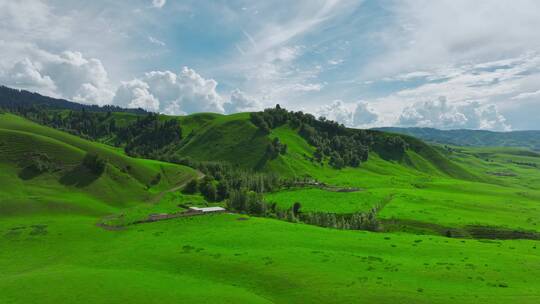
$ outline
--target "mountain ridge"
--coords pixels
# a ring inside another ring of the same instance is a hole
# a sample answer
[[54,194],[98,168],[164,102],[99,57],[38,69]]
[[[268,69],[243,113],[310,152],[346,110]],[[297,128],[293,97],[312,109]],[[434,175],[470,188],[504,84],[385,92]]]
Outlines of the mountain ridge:
[[536,150],[540,150],[540,130],[530,130],[508,131],[504,132],[485,130],[458,129],[452,130],[442,130],[434,128],[424,128],[414,127],[410,128],[394,127],[382,127],[380,128],[374,128],[374,130],[403,134],[413,136],[424,140],[441,144],[447,144],[461,146],[506,147],[521,147],[530,148]]

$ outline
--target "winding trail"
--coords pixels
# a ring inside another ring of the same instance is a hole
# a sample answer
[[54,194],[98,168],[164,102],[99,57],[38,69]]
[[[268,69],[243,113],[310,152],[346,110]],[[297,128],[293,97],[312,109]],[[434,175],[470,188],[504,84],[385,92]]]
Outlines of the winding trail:
[[[167,193],[175,192],[181,189],[188,184],[191,180],[189,180],[172,188],[165,190],[161,192],[150,200],[149,202],[153,204],[155,204],[159,202]],[[200,180],[205,177],[205,174],[199,171],[197,171],[197,180]]]

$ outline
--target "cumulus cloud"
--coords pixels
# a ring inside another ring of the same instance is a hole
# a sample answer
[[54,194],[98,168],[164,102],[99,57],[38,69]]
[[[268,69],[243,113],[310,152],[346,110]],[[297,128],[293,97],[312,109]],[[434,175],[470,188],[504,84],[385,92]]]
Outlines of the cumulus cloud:
[[[93,58],[86,58],[79,52],[66,51],[57,56],[52,56],[49,61],[43,62],[43,73],[50,76],[54,80],[58,90],[61,95],[67,98],[72,98],[78,95],[81,96],[84,91],[88,91],[88,88],[93,87],[93,90],[104,89],[109,81],[107,73],[103,65],[100,60]],[[107,103],[111,100],[98,101],[84,99],[83,101],[90,103],[94,102],[100,104]]]
[[341,100],[334,100],[333,102],[327,105],[321,106],[317,111],[317,115],[337,122],[346,125],[352,125],[352,111],[350,107]]
[[41,75],[40,66],[26,58],[18,62],[1,77],[3,82],[9,85],[19,88],[24,88],[36,91],[40,91],[46,94],[54,94],[56,87],[53,80],[48,75]]
[[156,8],[161,8],[166,4],[166,0],[152,0],[152,6]]
[[75,100],[79,102],[97,104],[105,104],[110,102],[112,97],[112,92],[108,89],[109,81],[107,73],[100,60],[93,58],[86,58],[79,52],[66,51],[59,54],[54,54],[43,51],[40,51],[22,59],[0,74],[0,80],[7,85],[23,89],[33,90],[43,94]]
[[114,92],[108,89],[109,88],[104,88],[98,87],[91,83],[83,83],[80,87],[76,92],[72,99],[73,101],[82,103],[103,105],[108,104],[111,102],[114,96]]
[[151,111],[158,111],[160,104],[158,99],[152,95],[149,91],[149,85],[141,80],[136,79],[131,81],[121,83],[117,90],[113,101],[116,105],[127,108],[140,108],[145,109]]
[[369,106],[366,102],[359,102],[352,104],[347,104],[340,100],[336,100],[329,104],[321,107],[317,110],[317,115],[330,119],[351,127],[362,127],[367,126],[376,122],[378,118],[378,116]]
[[[169,114],[181,114],[199,112],[214,112],[223,113],[224,111],[222,98],[216,90],[217,86],[217,82],[213,79],[206,79],[190,68],[185,67],[177,74],[170,71],[154,71],[145,73],[143,77],[134,80],[130,82],[125,82],[117,91],[114,103],[119,105],[134,106],[144,105],[146,109],[157,111]],[[128,93],[131,89],[132,93]]]
[[248,95],[244,92],[236,88],[231,94],[229,102],[225,103],[224,106],[226,113],[246,112],[253,111],[257,111],[262,109],[263,107],[262,103],[256,99]]
[[371,109],[369,107],[368,103],[364,102],[360,102],[358,103],[357,103],[356,107],[352,116],[354,126],[368,125],[376,122],[378,118],[378,115]]
[[496,105],[483,105],[478,102],[469,102],[458,104],[450,104],[445,97],[441,97],[436,100],[417,102],[405,108],[401,114],[398,121],[398,125],[404,126],[425,127],[430,127],[444,129],[459,129],[463,128],[472,129],[510,130],[510,126],[506,123],[506,119],[498,111]]

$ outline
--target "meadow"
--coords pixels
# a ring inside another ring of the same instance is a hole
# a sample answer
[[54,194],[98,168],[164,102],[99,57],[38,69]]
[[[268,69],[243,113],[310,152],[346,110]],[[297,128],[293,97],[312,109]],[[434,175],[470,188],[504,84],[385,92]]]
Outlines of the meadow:
[[228,303],[235,302],[264,303],[280,302],[297,303],[390,303],[403,302],[426,303],[507,303],[519,299],[519,303],[537,303],[540,298],[539,290],[540,260],[536,242],[524,240],[504,241],[463,240],[432,236],[418,236],[400,233],[378,233],[336,230],[261,218],[224,214],[178,219],[132,226],[116,231],[107,231],[96,226],[94,217],[75,216],[35,216],[3,218],[0,224],[1,239],[0,266],[3,270],[0,279],[0,300],[4,303],[27,303],[37,299],[42,303],[74,302],[83,299],[87,303],[129,302],[134,303],[194,302]]
[[[358,168],[335,169],[311,160],[314,149],[289,125],[274,129],[268,136],[259,133],[244,114],[228,116],[201,114],[178,118],[193,135],[178,153],[203,160],[215,158],[234,161],[238,167],[257,168],[264,172],[279,172],[283,177],[313,179],[329,187],[294,187],[264,194],[265,201],[275,202],[278,208],[289,209],[296,201],[301,203],[301,212],[320,212],[342,214],[365,212],[378,205],[379,232],[331,229],[277,219],[230,213],[177,218],[151,223],[134,224],[151,214],[183,212],[190,205],[203,206],[226,205],[222,202],[208,202],[199,194],[189,195],[178,192],[190,180],[201,177],[200,173],[189,167],[158,161],[128,157],[121,149],[90,141],[36,124],[11,114],[0,115],[0,303],[68,303],[72,302],[101,303],[121,302],[140,303],[196,302],[221,303],[539,303],[540,296],[540,254],[537,241],[509,234],[502,238],[476,236],[472,227],[528,233],[531,238],[538,236],[540,191],[539,154],[523,149],[494,148],[430,147],[417,144],[401,160],[389,160],[375,152]],[[36,175],[24,171],[29,153],[47,153],[57,169]],[[95,153],[108,160],[104,173],[97,177],[79,165],[87,152]],[[261,162],[258,156],[275,136],[288,146],[287,153],[267,162]],[[355,187],[356,191],[340,192],[331,187]],[[224,151],[213,153],[220,146]]]

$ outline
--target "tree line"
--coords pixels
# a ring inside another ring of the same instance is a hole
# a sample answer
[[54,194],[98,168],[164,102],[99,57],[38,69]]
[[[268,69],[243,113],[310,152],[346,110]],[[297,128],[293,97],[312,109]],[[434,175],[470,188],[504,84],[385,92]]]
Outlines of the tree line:
[[135,115],[119,122],[118,118],[111,112],[90,112],[84,108],[80,111],[58,111],[32,106],[17,108],[14,112],[35,122],[61,130],[89,140],[104,142],[119,147],[123,147],[126,153],[131,156],[152,158],[156,159],[161,158],[166,147],[175,146],[182,141],[182,128],[177,118],[166,118],[154,113],[147,113],[143,115]]
[[222,201],[230,198],[232,194],[239,191],[246,192],[251,192],[259,194],[277,190],[283,185],[283,181],[278,174],[271,172],[256,172],[235,167],[225,162],[211,161],[198,161],[191,158],[182,158],[175,155],[164,157],[164,160],[170,162],[187,166],[197,169],[205,176],[200,179],[195,179],[189,182],[183,191],[188,194],[201,193],[208,201]]
[[301,222],[307,224],[330,228],[349,230],[366,230],[375,231],[379,228],[379,224],[377,220],[377,213],[379,209],[377,206],[366,212],[361,212],[349,214],[341,214],[322,212],[301,212],[301,202],[295,202],[290,208],[286,209],[279,208],[275,202],[266,202],[262,194],[252,191],[248,191],[244,190],[233,190],[229,198],[226,202],[228,209],[238,212],[258,216],[271,217],[292,222]]

